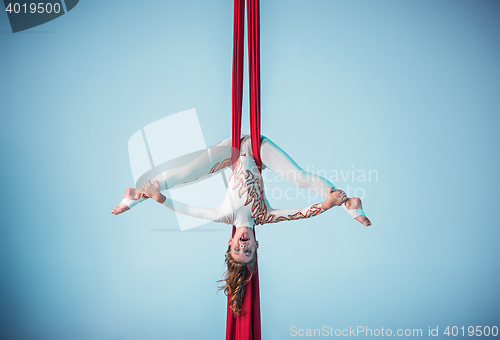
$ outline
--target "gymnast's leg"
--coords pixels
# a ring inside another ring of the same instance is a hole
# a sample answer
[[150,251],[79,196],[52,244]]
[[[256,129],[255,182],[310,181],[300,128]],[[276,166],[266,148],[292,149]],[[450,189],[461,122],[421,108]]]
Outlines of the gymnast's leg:
[[[338,190],[331,182],[326,179],[303,170],[289,155],[275,144],[267,137],[261,135],[261,155],[262,163],[274,173],[284,178],[291,183],[297,186],[311,191],[327,199],[330,190]],[[362,209],[361,200],[356,197],[347,199],[347,201],[340,206],[345,210],[359,222],[366,226],[370,226],[372,222],[363,214]]]
[[[192,182],[203,179],[213,174],[217,173],[231,165],[231,137],[210,148],[188,164],[167,170],[150,179],[150,181],[158,181],[160,185],[160,190],[163,191],[173,188],[179,185]],[[110,212],[116,215],[122,213],[128,210],[145,199],[142,192],[138,189],[128,188],[125,192],[123,201]]]
[[157,180],[160,184],[160,190],[163,191],[171,189],[181,184],[193,182],[197,180],[201,180],[209,176],[219,172],[231,165],[231,137],[210,148],[195,159],[187,164],[186,165],[171,169],[165,171],[150,180]]

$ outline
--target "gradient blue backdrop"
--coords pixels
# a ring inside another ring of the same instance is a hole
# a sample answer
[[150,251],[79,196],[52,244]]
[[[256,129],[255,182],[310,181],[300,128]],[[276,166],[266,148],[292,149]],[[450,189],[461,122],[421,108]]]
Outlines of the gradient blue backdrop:
[[[500,326],[499,223],[495,212],[499,203],[500,9],[499,1],[403,1],[263,0],[261,6],[262,131],[302,165],[330,171],[377,170],[379,179],[365,182],[341,178],[335,185],[363,189],[365,210],[374,226],[365,228],[339,210],[308,220],[258,227],[263,339],[291,339],[290,328],[357,327],[404,329],[438,327],[441,334],[446,326]],[[175,215],[150,201],[119,217],[110,214],[126,187],[133,186],[127,151],[127,139],[142,126],[168,115],[191,108],[197,110],[208,145],[230,136],[232,1],[81,1],[72,11],[55,20],[27,31],[12,34],[5,11],[0,14],[0,90],[2,179],[0,245],[0,339],[223,339],[225,330],[226,298],[215,290],[223,270],[223,255],[231,228],[213,223],[206,232],[179,232]],[[301,206],[301,198],[280,205]],[[245,108],[244,132],[249,128]]]

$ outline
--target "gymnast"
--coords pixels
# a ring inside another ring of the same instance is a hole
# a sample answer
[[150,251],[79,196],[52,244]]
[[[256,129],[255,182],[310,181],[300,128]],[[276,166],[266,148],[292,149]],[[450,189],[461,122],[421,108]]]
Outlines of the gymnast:
[[340,206],[350,215],[365,226],[370,226],[371,223],[362,210],[361,200],[356,197],[348,198],[344,191],[335,187],[332,183],[323,178],[303,170],[281,149],[269,139],[261,136],[261,157],[263,166],[297,186],[311,191],[327,199],[323,202],[301,208],[289,209],[273,209],[266,198],[261,174],[252,155],[250,136],[242,136],[238,160],[234,166],[229,181],[226,195],[220,207],[216,209],[195,207],[165,197],[161,192],[183,184],[206,178],[223,170],[231,165],[231,137],[208,150],[186,165],[166,170],[143,184],[140,189],[128,188],[121,203],[110,212],[116,215],[125,212],[146,199],[150,198],[178,213],[236,226],[236,233],[229,239],[226,257],[227,270],[225,284],[220,288],[231,295],[231,308],[236,316],[239,313],[242,299],[245,274],[247,269],[251,271],[256,258],[258,243],[255,239],[254,225],[301,219],[316,216],[335,206]]

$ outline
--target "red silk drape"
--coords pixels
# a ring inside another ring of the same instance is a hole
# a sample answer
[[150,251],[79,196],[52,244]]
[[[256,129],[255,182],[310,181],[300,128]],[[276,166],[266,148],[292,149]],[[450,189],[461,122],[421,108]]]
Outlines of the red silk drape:
[[247,5],[247,21],[249,61],[249,82],[250,96],[249,100],[250,112],[250,127],[251,133],[252,151],[256,162],[259,169],[261,169],[260,146],[261,142],[260,137],[260,111],[261,107],[260,94],[260,25],[259,0],[248,0]]
[[[259,289],[258,262],[256,259],[254,271],[251,279],[245,286],[245,293],[242,305],[242,310],[239,316],[235,317],[229,305],[230,295],[228,297],[226,332],[226,340],[261,340],[260,300]],[[250,274],[248,270],[245,278],[246,280]],[[233,237],[236,229],[233,225]],[[255,235],[255,228],[254,230],[254,237]]]
[[[259,0],[247,0],[247,19],[249,62],[249,79],[250,131],[253,155],[259,169],[261,169],[260,146],[260,30]],[[232,79],[232,146],[233,150],[232,157],[233,167],[239,155],[241,132],[242,101],[243,91],[244,23],[245,0],[234,0],[233,52]],[[230,296],[228,296],[226,332],[226,340],[261,340],[260,299],[259,290],[258,262],[256,258],[254,272],[251,279],[245,286],[245,293],[242,305],[242,310],[239,316],[235,317],[229,305]],[[237,227],[233,227],[233,237]],[[247,270],[247,275],[251,274]],[[255,228],[253,231],[255,237]]]
[[232,76],[232,145],[233,149],[232,156],[232,161],[233,167],[239,156],[239,152],[241,133],[242,100],[243,94],[243,73],[244,51],[244,28],[245,0],[234,0],[234,12],[233,35],[233,53]]
[[[261,136],[260,131],[261,92],[260,83],[260,13],[259,0],[247,0],[247,21],[249,62],[249,95],[250,117],[250,132],[252,144],[252,151],[259,170],[262,167],[260,153]],[[233,46],[232,83],[232,143],[233,151],[232,158],[233,166],[239,156],[237,152],[239,149],[241,134],[242,101],[243,93],[243,72],[244,50],[244,24],[245,0],[234,0]]]

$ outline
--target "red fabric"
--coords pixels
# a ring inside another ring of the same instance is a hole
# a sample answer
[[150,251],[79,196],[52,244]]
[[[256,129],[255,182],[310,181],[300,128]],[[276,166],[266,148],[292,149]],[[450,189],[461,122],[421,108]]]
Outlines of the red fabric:
[[243,93],[243,72],[244,50],[244,26],[245,0],[234,0],[234,14],[233,37],[233,54],[232,77],[232,145],[233,149],[232,156],[232,160],[233,168],[239,156],[239,150],[241,134],[242,99]]
[[[260,81],[260,15],[259,0],[247,0],[247,20],[249,61],[249,84],[250,124],[250,132],[252,140],[252,151],[259,170],[262,167],[260,153],[261,136],[260,129],[261,94]],[[238,158],[239,143],[241,136],[241,128],[243,85],[244,36],[244,22],[245,0],[234,0],[233,46],[232,85],[232,144],[233,148],[232,159],[233,166]]]
[[260,146],[261,145],[260,134],[260,113],[261,109],[260,88],[260,25],[259,4],[259,0],[247,0],[247,18],[248,44],[249,56],[248,60],[249,64],[249,81],[250,97],[249,101],[250,109],[250,124],[252,147],[252,151],[257,165],[260,171],[261,169]]
[[[259,170],[261,169],[260,148],[260,39],[259,0],[248,0],[247,16],[248,28],[249,70],[250,94],[250,128],[253,154]],[[239,156],[241,129],[243,85],[244,25],[245,0],[234,0],[233,54],[232,79],[232,145],[233,149],[232,158],[233,166]],[[242,305],[242,310],[239,316],[235,317],[229,305],[230,297],[228,295],[226,334],[226,340],[261,340],[260,298],[259,291],[258,262],[256,258],[254,272],[251,279],[245,286],[245,293]],[[236,230],[233,225],[233,237]],[[247,271],[246,278],[251,274]],[[253,231],[255,236],[255,227]]]
[[[242,310],[239,316],[235,317],[229,305],[230,295],[228,297],[226,333],[226,340],[261,340],[260,299],[259,290],[258,264],[256,260],[255,265],[255,269],[251,279],[245,286],[245,293],[242,305]],[[250,274],[248,270],[245,279],[247,279]],[[236,229],[233,225],[233,237]]]

